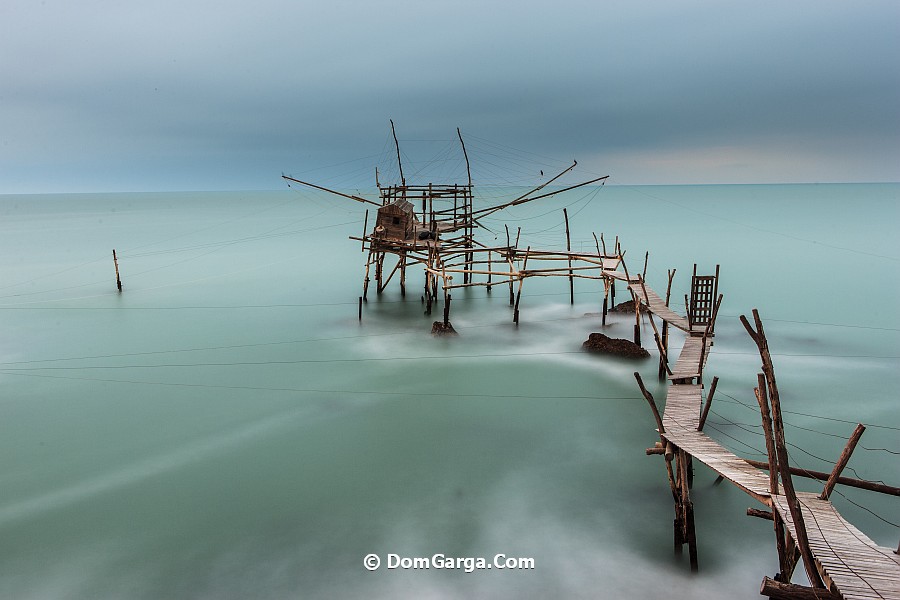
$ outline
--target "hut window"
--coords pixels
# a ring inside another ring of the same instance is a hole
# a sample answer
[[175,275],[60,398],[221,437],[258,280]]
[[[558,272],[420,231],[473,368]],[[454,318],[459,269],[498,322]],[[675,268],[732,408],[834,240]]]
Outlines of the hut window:
[[400,223],[400,218],[396,216],[395,215],[392,219],[392,224],[395,225],[399,225]]

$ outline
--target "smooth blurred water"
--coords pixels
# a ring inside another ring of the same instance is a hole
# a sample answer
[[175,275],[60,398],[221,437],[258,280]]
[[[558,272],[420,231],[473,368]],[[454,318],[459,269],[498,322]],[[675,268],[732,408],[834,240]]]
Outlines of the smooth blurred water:
[[[701,574],[672,552],[672,505],[661,457],[643,454],[657,439],[652,417],[630,374],[636,369],[654,383],[656,359],[638,364],[580,353],[580,344],[599,326],[599,286],[576,282],[576,304],[570,307],[565,279],[526,281],[519,327],[513,326],[505,287],[454,292],[451,318],[461,337],[435,340],[420,300],[421,273],[412,271],[405,300],[394,283],[381,297],[371,293],[361,323],[356,316],[365,256],[348,236],[361,234],[364,210],[351,202],[315,194],[287,192],[0,196],[0,597],[27,598],[570,597],[756,598],[761,577],[775,573],[777,560],[770,523],[744,516],[754,501],[700,466],[693,486]],[[523,228],[522,246],[564,248],[563,205],[570,211],[574,249],[593,250],[593,232],[620,237],[631,270],[639,270],[649,250],[648,282],[664,292],[667,268],[677,268],[673,297],[685,295],[693,262],[705,274],[720,264],[723,305],[708,373],[721,377],[708,432],[743,456],[758,458],[763,447],[752,391],[760,358],[736,317],[759,307],[774,354],[794,463],[827,472],[858,420],[869,425],[846,474],[900,484],[897,396],[900,334],[897,224],[900,220],[900,184],[866,185],[615,187],[564,196],[498,214],[484,223],[505,243],[504,223]],[[363,557],[368,554],[535,557],[534,571],[364,570]],[[883,546],[897,546],[899,514],[896,498],[840,487],[833,501],[847,518]],[[630,338],[634,315],[614,316],[605,333]],[[111,249],[117,248],[125,293],[116,290]]]

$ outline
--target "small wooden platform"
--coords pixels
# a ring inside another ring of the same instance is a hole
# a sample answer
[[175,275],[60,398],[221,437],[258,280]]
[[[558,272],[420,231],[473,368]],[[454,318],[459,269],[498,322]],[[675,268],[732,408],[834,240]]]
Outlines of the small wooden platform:
[[628,276],[624,273],[619,271],[604,268],[601,274],[605,277],[622,281],[626,281],[630,283],[635,283],[639,281],[638,276]]
[[676,313],[669,308],[664,301],[655,291],[648,287],[639,283],[635,284],[633,283],[628,286],[636,299],[642,304],[652,313],[660,317],[665,321],[683,331],[690,332],[690,327],[687,318]]
[[[900,558],[892,549],[879,546],[842,517],[828,500],[822,500],[815,494],[800,492],[798,496],[811,549],[815,556],[818,571],[827,585],[833,584],[845,599],[900,599]],[[781,516],[794,537],[796,532],[786,497],[782,495],[773,495],[770,502]]]

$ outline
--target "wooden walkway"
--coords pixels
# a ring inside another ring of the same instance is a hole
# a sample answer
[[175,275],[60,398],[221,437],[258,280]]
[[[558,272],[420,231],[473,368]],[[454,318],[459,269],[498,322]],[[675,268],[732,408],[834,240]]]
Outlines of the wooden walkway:
[[[683,460],[689,457],[695,458],[751,496],[769,507],[781,518],[794,540],[798,538],[786,496],[771,493],[769,474],[753,467],[698,429],[703,401],[702,364],[708,353],[708,348],[702,352],[704,339],[689,335],[676,363],[666,397],[661,436]],[[822,500],[816,494],[797,493],[806,532],[819,574],[831,591],[846,599],[878,598],[900,600],[900,557],[892,549],[879,546],[842,517],[829,500]],[[683,497],[689,498],[683,483],[676,483]],[[693,529],[693,508],[689,508],[691,527]],[[685,510],[676,504],[676,524],[680,510]],[[689,537],[681,539],[689,544]]]
[[709,349],[712,345],[712,339],[706,339],[699,337],[690,336],[685,339],[685,343],[673,368],[669,379],[674,382],[683,381],[689,381],[692,379],[699,379],[709,353]]
[[686,317],[679,315],[670,309],[662,298],[653,290],[644,284],[638,283],[631,283],[629,288],[633,294],[648,310],[673,326],[686,332],[690,332],[690,326]]
[[674,445],[701,461],[715,471],[761,502],[766,503],[769,497],[769,476],[762,471],[751,466],[746,462],[723,447],[704,433],[698,431],[700,413],[702,401],[702,386],[695,384],[679,384],[670,386],[666,401],[663,422],[665,431],[663,437]]
[[[845,600],[878,598],[895,600],[900,599],[900,557],[888,548],[880,547],[841,516],[830,501],[822,500],[815,494],[800,492],[798,496],[811,548],[815,556],[819,572],[826,584],[837,588]],[[786,497],[782,495],[772,495],[771,503],[781,516],[795,538],[796,532]]]

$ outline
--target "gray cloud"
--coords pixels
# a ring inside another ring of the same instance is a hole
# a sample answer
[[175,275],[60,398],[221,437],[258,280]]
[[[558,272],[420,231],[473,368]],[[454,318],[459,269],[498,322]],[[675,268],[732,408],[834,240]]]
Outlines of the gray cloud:
[[[900,41],[896,35],[900,6],[887,1],[852,7],[837,3],[761,3],[740,7],[705,1],[681,3],[511,2],[257,2],[162,2],[136,6],[104,1],[74,3],[13,1],[4,3],[0,44],[0,192],[82,189],[197,189],[277,187],[281,170],[309,170],[380,151],[392,117],[406,139],[453,137],[456,125],[473,135],[566,160],[576,156],[598,170],[626,172],[629,182],[871,180],[900,180]],[[787,171],[776,162],[794,157],[795,171]],[[718,166],[704,157],[730,151]]]

